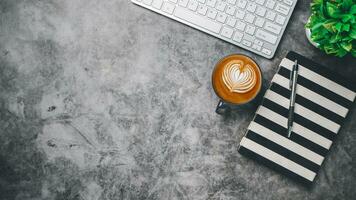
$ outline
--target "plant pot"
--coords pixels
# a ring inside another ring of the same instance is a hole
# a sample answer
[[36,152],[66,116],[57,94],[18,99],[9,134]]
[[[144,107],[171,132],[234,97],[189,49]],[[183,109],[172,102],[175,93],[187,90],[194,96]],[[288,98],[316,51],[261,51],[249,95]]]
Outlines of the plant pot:
[[[311,30],[309,28],[305,28],[305,30],[306,36],[308,40],[313,46],[317,48],[318,47],[318,43],[315,43],[315,42],[311,40]],[[308,22],[309,24],[309,20],[308,18]]]

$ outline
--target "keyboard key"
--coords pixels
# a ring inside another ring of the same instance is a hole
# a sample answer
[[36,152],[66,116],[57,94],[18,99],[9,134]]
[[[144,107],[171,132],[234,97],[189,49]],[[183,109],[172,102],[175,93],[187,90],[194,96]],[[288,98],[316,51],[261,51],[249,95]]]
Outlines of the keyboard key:
[[265,31],[260,29],[259,29],[256,31],[256,35],[254,35],[258,38],[268,42],[272,44],[275,44],[277,40],[277,37],[276,36]]
[[208,8],[204,5],[200,4],[198,7],[198,13],[202,15],[206,15]]
[[266,8],[262,7],[259,6],[256,11],[256,14],[262,17],[264,16],[266,12]]
[[284,5],[278,3],[275,9],[276,11],[282,13],[280,14],[288,15],[289,11],[290,8]]
[[246,28],[246,31],[244,31],[248,34],[253,35],[255,31],[255,27],[253,26],[248,25]]
[[293,0],[284,0],[283,2],[288,5],[291,6],[293,4]]
[[213,32],[218,33],[219,33],[222,26],[221,25],[221,24],[208,19],[207,18],[200,15],[194,13],[186,9],[181,7],[177,7],[174,14],[177,17],[186,21],[194,24],[201,27]]
[[152,4],[153,7],[157,9],[161,9],[163,2],[163,0],[154,0]]
[[238,21],[236,24],[236,28],[241,31],[244,31],[246,24],[244,22]]
[[243,39],[242,44],[248,47],[251,46],[252,43],[250,41],[244,40]]
[[188,0],[179,0],[178,5],[181,6],[186,7],[188,3]]
[[274,8],[276,2],[272,0],[267,0],[266,5],[267,8],[272,9]]
[[136,3],[142,5],[147,8],[155,11],[160,10],[170,18],[174,18],[183,23],[191,26],[235,44],[245,48],[265,57],[270,58],[274,53],[283,31],[290,17],[289,17],[296,3],[296,0],[132,0]]
[[236,15],[237,18],[242,19],[244,18],[245,14],[245,12],[241,10],[237,10]]
[[286,18],[280,15],[277,15],[276,19],[276,23],[279,23],[277,24],[283,25],[284,23]]
[[264,48],[263,47],[262,52],[267,55],[271,55],[271,50]]
[[217,0],[207,0],[207,5],[211,7],[215,7],[216,1]]
[[151,5],[152,1],[153,0],[143,0],[143,3],[147,5]]
[[253,23],[255,16],[249,13],[247,13],[245,17],[245,21],[249,23]]
[[261,49],[262,47],[256,44],[254,44],[253,43],[252,48],[256,50],[261,51]]
[[245,0],[237,0],[237,6],[243,9],[246,7],[247,1]]
[[263,27],[265,20],[265,19],[258,17],[257,18],[255,22],[255,25],[259,27]]
[[233,39],[235,41],[240,43],[243,37],[243,33],[239,32],[235,32]]
[[272,21],[273,21],[276,15],[276,13],[271,11],[268,11],[266,17],[268,19]]
[[163,11],[167,13],[172,14],[174,10],[175,6],[175,4],[170,3],[166,2],[163,4],[162,11]]
[[227,16],[228,15],[224,13],[220,13],[217,15],[217,19],[216,17],[217,21],[218,21],[222,23],[225,23]]
[[228,0],[228,3],[232,5],[235,5],[236,1],[237,0]]
[[236,19],[232,17],[228,17],[227,23],[226,24],[232,27],[234,27],[236,23],[237,20]]
[[255,39],[255,37],[251,35],[247,34],[244,34],[244,35],[243,39],[249,41],[254,41]]
[[213,9],[209,9],[207,13],[207,16],[212,19],[215,19],[217,14],[217,11]]
[[249,2],[247,5],[247,11],[252,12],[254,12],[256,9],[256,4],[252,2]]
[[194,0],[191,0],[188,4],[188,9],[193,10],[191,11],[196,11],[196,10],[198,6],[198,2]]
[[259,46],[263,46],[264,43],[262,41],[255,39],[254,41],[254,45],[255,44]]
[[264,29],[269,31],[278,35],[280,32],[282,28],[281,26],[275,24],[268,21],[267,21],[265,25]]
[[223,27],[222,32],[221,30],[221,35],[227,38],[231,38],[233,33],[233,29],[227,27]]
[[235,6],[228,5],[226,11],[226,13],[233,16],[234,15],[236,10]]
[[256,3],[260,5],[264,5],[265,1],[266,0],[256,0]]
[[216,9],[223,12],[224,11],[226,7],[226,3],[219,1],[216,6]]

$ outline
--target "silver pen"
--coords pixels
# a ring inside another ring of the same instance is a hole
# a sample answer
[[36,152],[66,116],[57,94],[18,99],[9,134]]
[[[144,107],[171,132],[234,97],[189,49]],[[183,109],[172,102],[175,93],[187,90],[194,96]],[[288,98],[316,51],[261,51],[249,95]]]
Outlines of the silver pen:
[[288,138],[290,138],[292,132],[294,117],[294,110],[296,94],[296,90],[298,73],[298,63],[296,59],[294,62],[290,77],[290,86],[289,84],[291,91],[290,100],[288,118],[288,125],[287,123],[288,131]]

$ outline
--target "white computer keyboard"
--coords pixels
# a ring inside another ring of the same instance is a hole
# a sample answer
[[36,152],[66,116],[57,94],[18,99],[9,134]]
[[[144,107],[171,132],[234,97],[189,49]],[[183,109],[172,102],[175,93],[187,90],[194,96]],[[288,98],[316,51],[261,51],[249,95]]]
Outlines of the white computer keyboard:
[[243,48],[268,58],[272,58],[274,54],[288,22],[297,1],[298,0],[132,0],[132,2],[139,5],[190,26],[215,36]]

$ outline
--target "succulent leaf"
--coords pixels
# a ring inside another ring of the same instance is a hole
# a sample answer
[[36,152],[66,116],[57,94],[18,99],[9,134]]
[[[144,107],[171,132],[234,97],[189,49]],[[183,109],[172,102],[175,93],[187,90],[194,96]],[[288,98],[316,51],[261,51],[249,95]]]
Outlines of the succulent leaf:
[[306,24],[306,28],[309,28],[311,32],[311,40],[317,43],[319,48],[329,54],[337,56],[342,57],[348,54],[356,57],[356,0],[312,0],[311,7],[312,13],[308,23]]

